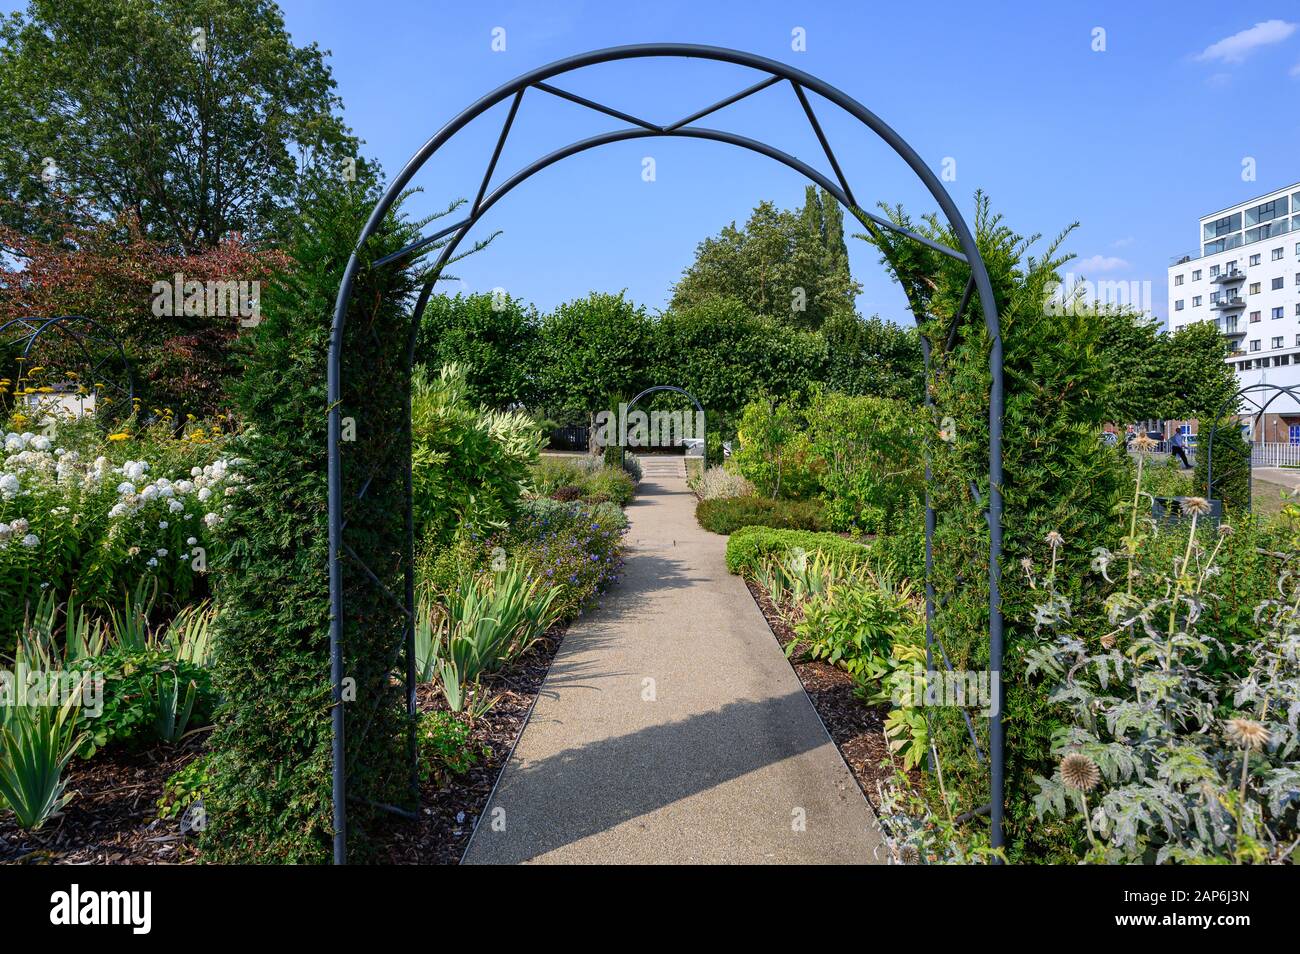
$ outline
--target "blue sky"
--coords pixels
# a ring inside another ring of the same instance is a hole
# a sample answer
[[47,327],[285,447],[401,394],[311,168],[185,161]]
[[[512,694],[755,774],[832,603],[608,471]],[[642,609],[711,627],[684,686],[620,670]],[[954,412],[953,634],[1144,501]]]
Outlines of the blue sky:
[[[924,2],[718,2],[588,3],[572,0],[454,3],[407,0],[281,0],[294,40],[328,48],[348,121],[390,175],[444,122],[473,100],[521,72],[580,51],[633,42],[696,42],[739,48],[787,61],[846,90],[898,130],[934,168],[954,158],[957,178],[948,187],[965,213],[977,188],[985,189],[1013,228],[1051,235],[1074,220],[1082,223],[1066,246],[1081,257],[1070,269],[1090,279],[1152,281],[1155,312],[1164,317],[1166,268],[1172,256],[1196,248],[1198,216],[1300,179],[1300,6],[1292,2]],[[788,206],[801,202],[804,180],[786,167],[736,148],[697,141],[648,140],[605,147],[555,165],[513,193],[479,224],[480,231],[504,230],[494,247],[458,267],[467,289],[502,287],[545,308],[593,289],[622,290],[654,309],[662,306],[697,243],[766,198]],[[597,66],[554,82],[651,120],[670,121],[756,81],[756,74],[724,64],[647,60]],[[917,213],[932,206],[900,161],[862,128],[825,102],[814,102],[861,203],[901,202]],[[617,123],[547,96],[528,95],[502,159],[496,179],[565,142],[611,128]],[[426,191],[411,208],[429,210],[456,196],[473,196],[504,114],[501,108],[482,117],[425,167],[417,181]],[[830,172],[787,86],[777,86],[707,122],[772,142]],[[903,302],[866,245],[851,241],[851,263],[864,288],[860,310],[904,320]],[[642,159],[655,158],[656,181],[642,181]],[[1241,180],[1245,157],[1254,158],[1257,182]],[[806,52],[790,48],[795,27],[806,33]],[[503,27],[507,49],[493,52],[492,33]],[[1105,51],[1093,51],[1093,29],[1105,29]]]

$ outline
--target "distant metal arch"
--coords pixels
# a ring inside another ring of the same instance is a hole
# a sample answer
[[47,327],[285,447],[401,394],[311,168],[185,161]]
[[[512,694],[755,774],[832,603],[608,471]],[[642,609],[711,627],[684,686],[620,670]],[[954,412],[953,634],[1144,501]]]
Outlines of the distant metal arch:
[[[988,500],[982,501],[989,530],[989,666],[993,685],[1000,687],[1003,652],[1003,622],[1000,593],[1003,501],[1002,438],[1004,402],[1003,348],[993,286],[970,229],[940,180],[905,140],[856,100],[814,76],[773,59],[724,48],[687,44],[643,44],[599,50],[560,60],[516,77],[467,107],[426,142],[396,176],[372,210],[345,269],[336,299],[327,369],[330,631],[333,738],[334,861],[346,862],[347,800],[344,735],[342,628],[345,509],[342,479],[342,350],[347,311],[363,248],[420,168],[455,134],[488,109],[514,97],[468,217],[370,265],[400,264],[442,239],[448,239],[417,300],[408,343],[408,366],[414,354],[418,319],[446,262],[480,216],[511,189],[546,166],[597,145],[651,136],[673,136],[721,141],[762,153],[795,169],[833,195],[867,228],[897,232],[971,266],[966,292],[952,319],[949,348],[967,306],[977,294],[990,344]],[[746,67],[767,74],[766,79],[671,124],[652,123],[550,85],[547,79],[595,64],[645,57],[676,57],[712,60]],[[960,248],[950,248],[860,208],[805,93],[810,89],[850,114],[890,147],[919,178],[941,210]],[[597,136],[563,148],[527,166],[487,197],[487,190],[525,92],[531,89],[564,99],[637,127]],[[689,124],[784,80],[790,84],[836,177],[833,181],[795,158],[755,140]],[[988,809],[994,848],[1003,845],[1004,771],[1004,729],[1000,697],[989,720],[990,803]],[[410,476],[408,468],[406,676],[408,708],[414,707],[413,598],[413,525],[409,516]],[[927,571],[935,526],[934,513],[927,498],[926,529]],[[927,649],[931,645],[934,593],[927,578]],[[930,347],[923,339],[926,368],[930,368]],[[372,584],[378,578],[363,566]]]
[[[98,392],[101,382],[106,390],[114,391],[113,402],[121,401],[121,405],[129,415],[134,395],[134,382],[129,359],[121,342],[103,323],[84,315],[63,315],[45,318],[31,317],[15,318],[0,324],[0,348],[7,349],[21,344],[21,353],[17,356],[27,362],[42,337],[53,331],[63,332],[73,340],[86,359],[87,370],[84,377]],[[108,375],[99,375],[99,371],[111,362],[115,357],[120,364],[122,381],[115,381]],[[87,342],[96,342],[108,348],[109,355],[96,360],[87,346]],[[12,328],[17,328],[17,333],[7,341],[5,335]]]
[[[1285,394],[1300,404],[1300,385],[1283,385],[1260,382],[1240,388],[1220,406],[1212,422],[1206,450],[1206,497],[1214,498],[1214,470],[1213,449],[1219,424],[1232,407],[1237,407],[1236,416],[1242,416],[1239,412],[1243,399],[1249,401],[1256,409],[1252,421],[1252,438],[1260,420],[1274,402]],[[1247,510],[1253,509],[1253,481],[1250,476],[1253,472],[1253,448],[1249,448],[1246,458],[1247,478]],[[1253,396],[1257,392],[1273,392],[1270,398],[1261,405]]]
[[681,387],[669,385],[657,385],[645,389],[632,398],[626,407],[626,411],[629,416],[640,400],[647,395],[658,392],[671,392],[685,396],[692,402],[700,413],[704,431],[702,437],[705,441],[702,454],[702,471],[707,471],[707,414],[702,404],[692,393]]

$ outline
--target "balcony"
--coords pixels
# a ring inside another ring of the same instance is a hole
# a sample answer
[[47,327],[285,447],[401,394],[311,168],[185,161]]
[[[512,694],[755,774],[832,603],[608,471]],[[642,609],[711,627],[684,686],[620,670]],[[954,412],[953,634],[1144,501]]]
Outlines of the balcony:
[[1212,303],[1210,307],[1215,311],[1227,311],[1245,308],[1246,301],[1244,297],[1240,296],[1230,296],[1232,297],[1223,298]]
[[1211,284],[1229,284],[1244,281],[1246,277],[1246,273],[1244,269],[1233,269],[1233,270],[1220,273],[1211,279]]
[[1234,322],[1230,324],[1226,324],[1221,331],[1227,338],[1243,338],[1246,334],[1246,328],[1238,328],[1237,324]]

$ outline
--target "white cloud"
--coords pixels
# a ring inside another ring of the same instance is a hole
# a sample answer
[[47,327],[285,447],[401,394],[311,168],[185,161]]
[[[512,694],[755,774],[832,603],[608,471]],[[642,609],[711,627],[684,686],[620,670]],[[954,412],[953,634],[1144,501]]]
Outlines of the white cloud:
[[1258,48],[1285,41],[1298,29],[1298,24],[1276,19],[1260,22],[1249,28],[1213,43],[1195,57],[1200,61],[1219,61],[1230,64],[1241,63]]
[[1120,248],[1128,247],[1135,244],[1136,240],[1133,236],[1127,236],[1116,240],[1112,243],[1113,247]]
[[1300,63],[1295,64],[1289,71],[1289,75],[1294,78],[1300,78]]
[[1129,267],[1129,263],[1125,259],[1115,256],[1094,255],[1088,258],[1072,263],[1073,267],[1085,274],[1089,272],[1104,272],[1120,270]]

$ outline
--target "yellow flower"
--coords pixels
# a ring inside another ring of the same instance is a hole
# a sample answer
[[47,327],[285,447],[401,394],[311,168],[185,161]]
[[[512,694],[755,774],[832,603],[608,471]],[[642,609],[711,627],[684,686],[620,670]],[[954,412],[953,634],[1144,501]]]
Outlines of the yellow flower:
[[129,434],[125,432],[119,432],[108,435],[107,439],[114,442],[129,439]]

